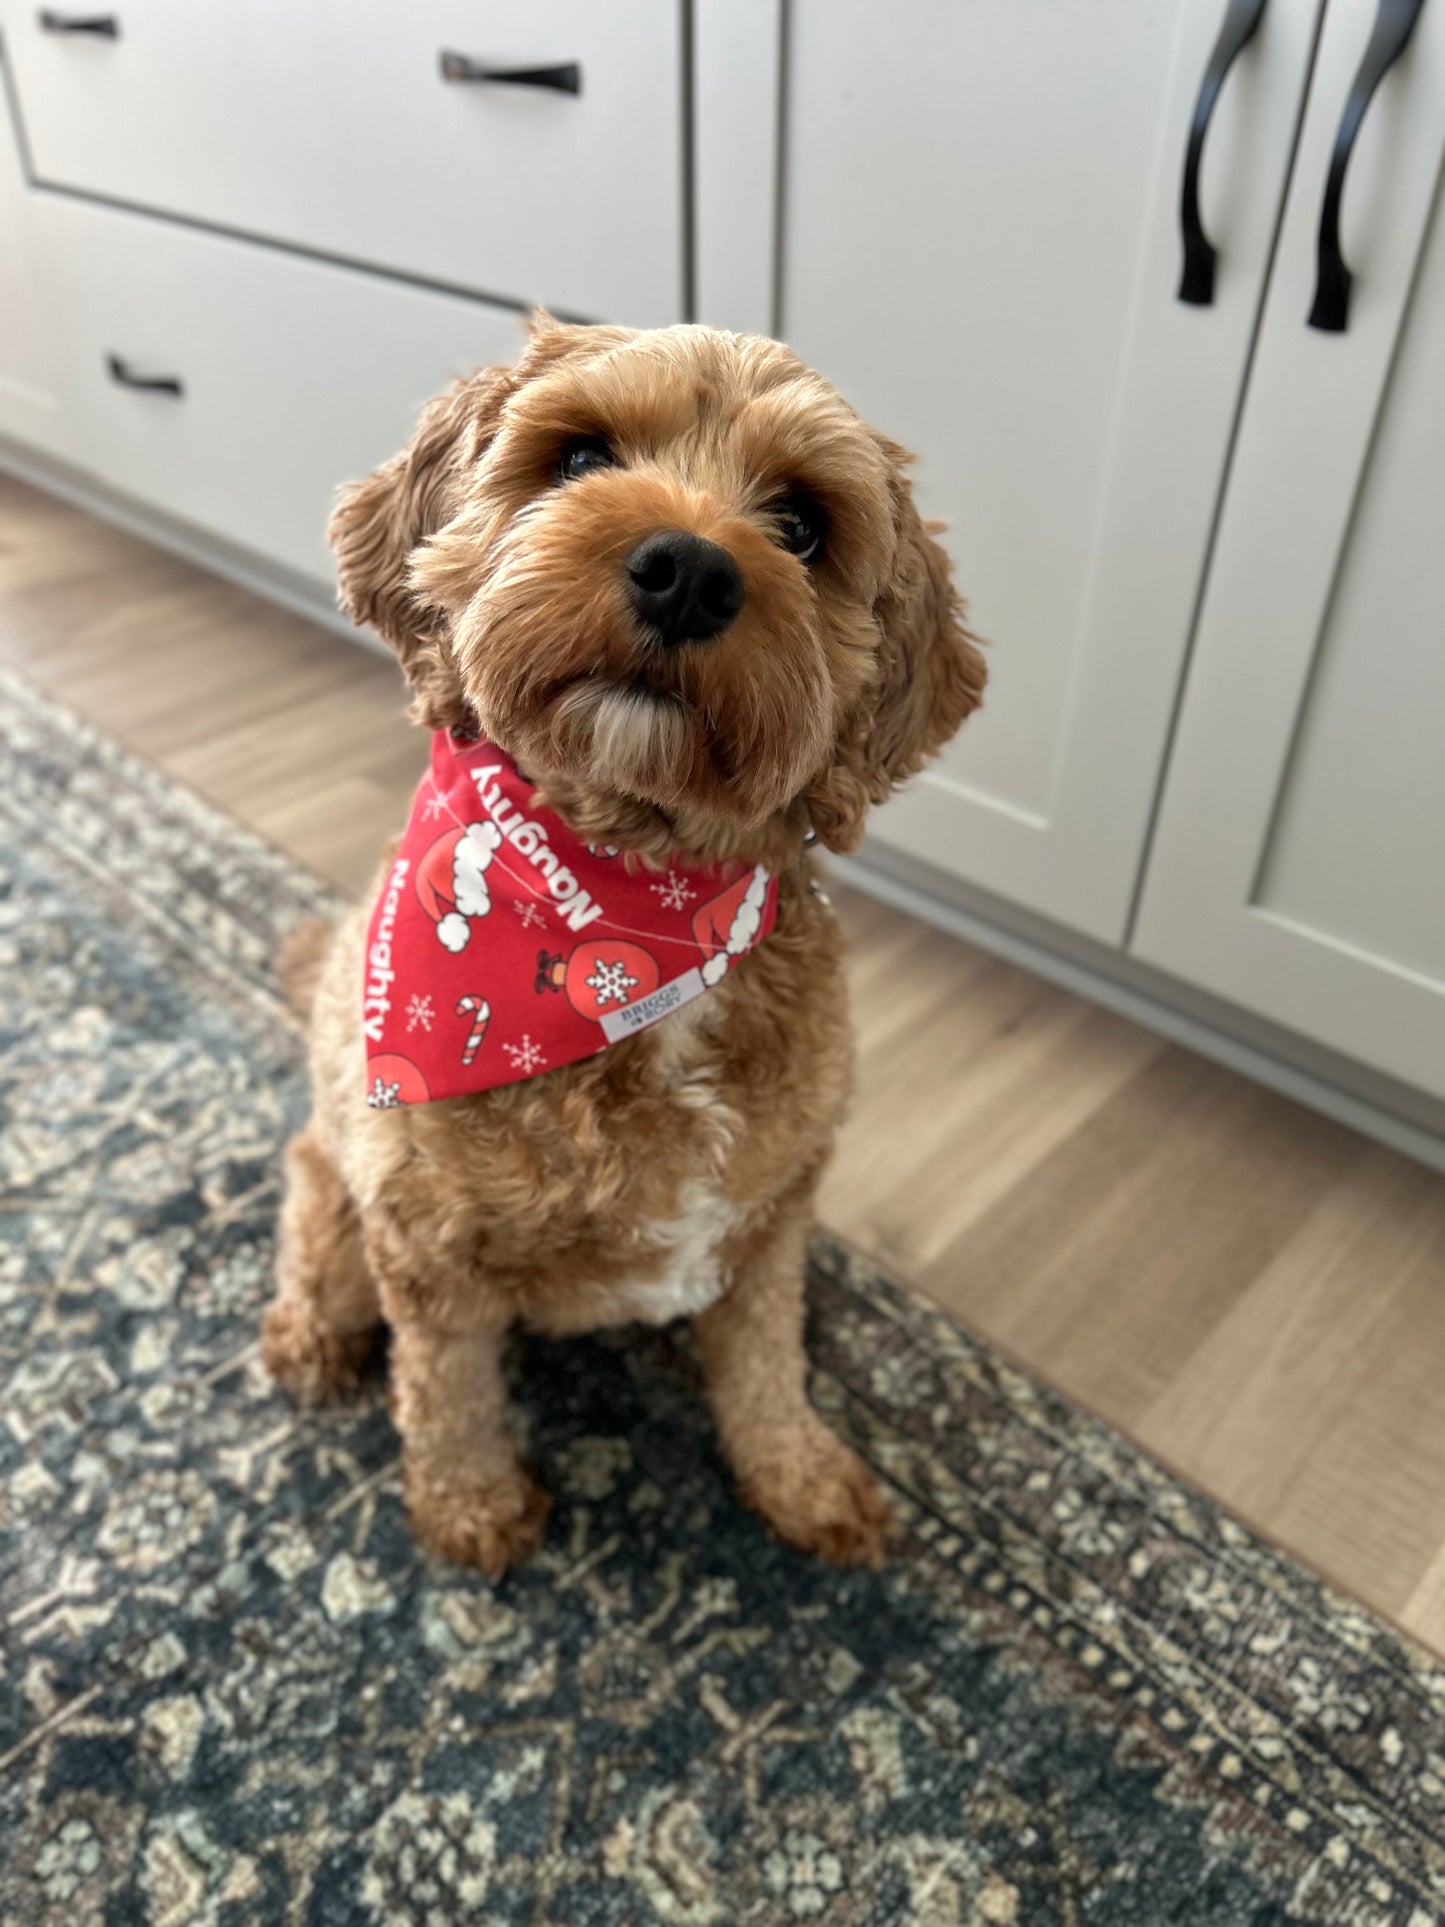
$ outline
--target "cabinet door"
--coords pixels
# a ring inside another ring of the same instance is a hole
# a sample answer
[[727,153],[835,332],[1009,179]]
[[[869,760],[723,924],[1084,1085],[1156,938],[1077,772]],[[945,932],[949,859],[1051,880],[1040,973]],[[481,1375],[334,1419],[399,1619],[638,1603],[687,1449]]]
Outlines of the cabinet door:
[[1013,4],[1011,0],[793,0],[787,58],[782,333],[877,425],[918,451],[917,490],[925,511],[942,517],[975,628],[993,644],[987,705],[930,773],[877,817],[878,839],[1111,943],[1123,938],[1302,100],[1318,14],[1316,0],[1273,0],[1222,91],[1204,150],[1202,218],[1220,253],[1212,306],[1179,302],[1181,172],[1194,103],[1225,11],[1224,0]]
[[1342,250],[1356,277],[1344,334],[1308,328],[1322,192],[1336,128],[1375,15],[1369,0],[1331,2],[1148,874],[1135,947],[1144,958],[1445,1097],[1445,210],[1439,186],[1445,131],[1445,7],[1426,5],[1404,56],[1383,83],[1361,131],[1346,179]]

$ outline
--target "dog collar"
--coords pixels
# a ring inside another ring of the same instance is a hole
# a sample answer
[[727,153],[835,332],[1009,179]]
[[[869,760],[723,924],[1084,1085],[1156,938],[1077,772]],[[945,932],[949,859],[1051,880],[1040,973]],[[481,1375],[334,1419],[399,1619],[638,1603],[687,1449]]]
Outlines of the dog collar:
[[763,868],[671,866],[659,871],[634,866],[609,846],[584,844],[556,813],[537,804],[534,785],[491,743],[439,730],[402,839],[370,915],[363,993],[367,1103],[376,1109],[423,1103],[517,1082],[598,1053],[703,994],[770,932],[776,917],[778,881]]

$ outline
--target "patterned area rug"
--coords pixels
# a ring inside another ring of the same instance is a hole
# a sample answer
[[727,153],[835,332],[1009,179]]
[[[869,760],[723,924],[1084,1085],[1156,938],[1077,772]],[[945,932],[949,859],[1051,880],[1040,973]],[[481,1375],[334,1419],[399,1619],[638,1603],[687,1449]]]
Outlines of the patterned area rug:
[[418,1556],[399,1511],[395,1439],[380,1400],[304,1416],[266,1383],[254,1342],[267,1284],[279,1145],[304,1111],[299,1041],[269,975],[277,934],[327,896],[283,859],[15,683],[0,681],[0,1080],[5,1108],[0,1263],[0,1916],[6,1923],[307,1924],[832,1923],[839,1927],[1268,1927],[1288,1921],[1427,1927],[1445,1903],[1445,1673],[1139,1454],[824,1238],[811,1258],[816,1398],[893,1487],[907,1539],[887,1573],[838,1575],[784,1551],[734,1502],[682,1335],[666,1331],[520,1348],[515,1399],[557,1503],[544,1555],[497,1588]]

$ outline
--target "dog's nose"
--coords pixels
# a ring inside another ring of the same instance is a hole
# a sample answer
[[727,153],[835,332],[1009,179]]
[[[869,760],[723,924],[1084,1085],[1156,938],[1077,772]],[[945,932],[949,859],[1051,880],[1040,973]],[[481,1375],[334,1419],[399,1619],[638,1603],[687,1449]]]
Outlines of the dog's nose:
[[738,615],[746,596],[741,574],[731,555],[722,546],[681,530],[666,530],[647,537],[629,555],[625,565],[632,601],[639,617],[668,645],[707,640],[721,633]]

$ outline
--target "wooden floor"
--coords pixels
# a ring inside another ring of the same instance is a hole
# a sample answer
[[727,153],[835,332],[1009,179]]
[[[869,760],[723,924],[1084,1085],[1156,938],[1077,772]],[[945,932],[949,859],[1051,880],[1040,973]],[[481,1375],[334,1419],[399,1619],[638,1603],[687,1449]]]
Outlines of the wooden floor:
[[[860,1047],[859,1096],[822,1200],[825,1220],[910,1282],[1419,1637],[1445,1650],[1445,1180],[1103,1011],[878,904],[837,892],[852,944],[852,987]],[[381,839],[398,827],[425,755],[390,663],[0,476],[0,657],[350,890],[365,883]]]

